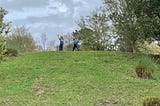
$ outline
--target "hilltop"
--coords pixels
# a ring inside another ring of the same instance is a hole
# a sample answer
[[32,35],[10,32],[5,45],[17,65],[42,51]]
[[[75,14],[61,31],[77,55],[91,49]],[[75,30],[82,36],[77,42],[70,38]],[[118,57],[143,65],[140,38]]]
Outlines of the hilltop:
[[142,101],[147,97],[151,96],[160,97],[159,89],[160,87],[160,72],[157,70],[155,71],[153,80],[141,79],[136,78],[134,70],[139,55],[134,55],[127,53],[111,52],[99,51],[91,51],[69,52],[49,52],[27,53],[23,54],[17,57],[13,57],[9,58],[4,62],[0,64],[0,105],[5,106],[36,106],[34,105],[41,106],[94,106],[92,105],[99,106],[138,106],[142,105]]

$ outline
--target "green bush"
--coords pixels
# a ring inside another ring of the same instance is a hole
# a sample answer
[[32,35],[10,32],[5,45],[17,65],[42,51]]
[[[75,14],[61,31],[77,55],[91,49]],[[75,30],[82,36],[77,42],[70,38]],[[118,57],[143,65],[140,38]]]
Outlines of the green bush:
[[153,73],[157,68],[156,62],[151,58],[147,56],[142,56],[138,59],[140,60],[138,61],[135,69],[137,77],[142,78],[152,79],[153,77],[153,75],[152,77]]
[[159,55],[157,54],[158,55],[152,54],[147,55],[152,58],[158,63],[160,64],[160,53]]
[[152,97],[150,97],[146,99],[143,101],[143,106],[160,106],[160,98]]
[[18,51],[15,49],[11,48],[7,48],[7,49],[5,53],[6,56],[17,56],[18,55]]

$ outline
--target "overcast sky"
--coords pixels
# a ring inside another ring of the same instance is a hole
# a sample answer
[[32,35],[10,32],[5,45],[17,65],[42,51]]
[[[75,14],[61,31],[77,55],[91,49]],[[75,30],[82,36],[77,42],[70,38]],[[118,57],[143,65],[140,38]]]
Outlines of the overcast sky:
[[86,16],[91,14],[91,12],[98,8],[102,5],[102,1],[100,0],[0,0],[0,7],[2,7],[8,10],[9,12],[5,17],[5,21],[12,21],[12,28],[16,28],[14,27],[19,26],[25,25],[29,30],[31,32],[35,39],[38,39],[39,37],[42,33],[46,33],[47,36],[49,40],[55,40],[58,44],[57,34],[65,34],[73,32],[78,27],[77,24],[81,16]]

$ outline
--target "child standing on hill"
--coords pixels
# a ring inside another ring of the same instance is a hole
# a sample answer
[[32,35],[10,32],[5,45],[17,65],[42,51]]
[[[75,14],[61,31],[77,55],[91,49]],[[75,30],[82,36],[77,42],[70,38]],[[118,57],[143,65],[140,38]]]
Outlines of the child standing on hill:
[[78,46],[79,40],[75,35],[73,39],[74,46],[73,47],[73,51],[74,51],[76,47],[78,51],[80,50]]
[[63,36],[58,35],[58,38],[60,42],[59,47],[59,51],[63,51],[64,40]]

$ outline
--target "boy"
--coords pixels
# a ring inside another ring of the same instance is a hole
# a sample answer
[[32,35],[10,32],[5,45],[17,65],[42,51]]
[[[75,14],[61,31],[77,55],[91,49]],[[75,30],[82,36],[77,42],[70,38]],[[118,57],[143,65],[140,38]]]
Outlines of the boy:
[[74,37],[73,40],[74,46],[73,47],[73,51],[74,51],[76,47],[78,51],[80,50],[78,46],[79,40],[77,37]]
[[63,51],[63,48],[64,40],[63,36],[58,35],[58,36],[60,43],[59,47],[59,51]]

